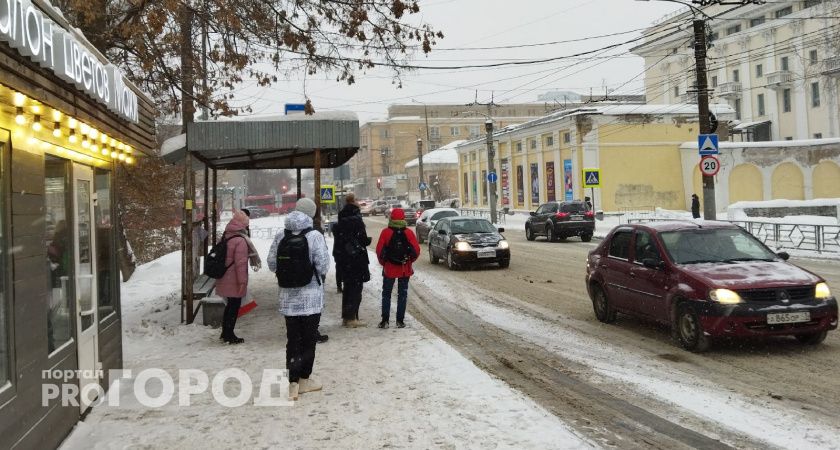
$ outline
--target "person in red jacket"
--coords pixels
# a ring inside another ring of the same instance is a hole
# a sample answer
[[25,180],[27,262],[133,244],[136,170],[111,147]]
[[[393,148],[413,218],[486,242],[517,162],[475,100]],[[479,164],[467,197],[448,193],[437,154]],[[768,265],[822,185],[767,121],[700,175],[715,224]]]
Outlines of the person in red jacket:
[[378,327],[384,329],[389,328],[391,296],[395,280],[398,285],[396,322],[397,328],[405,328],[404,317],[407,304],[407,299],[409,278],[413,273],[412,264],[420,256],[420,247],[414,232],[407,227],[404,210],[397,208],[391,212],[388,228],[383,229],[379,237],[376,250],[379,262],[383,268],[382,311],[382,319]]

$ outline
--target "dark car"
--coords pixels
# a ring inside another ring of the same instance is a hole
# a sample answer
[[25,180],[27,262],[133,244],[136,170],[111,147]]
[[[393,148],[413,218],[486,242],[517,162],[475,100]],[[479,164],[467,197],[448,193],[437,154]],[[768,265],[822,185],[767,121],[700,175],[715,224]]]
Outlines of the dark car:
[[250,218],[254,219],[255,218],[259,218],[271,216],[270,215],[269,211],[261,207],[257,206],[247,206],[245,207],[250,213]]
[[435,265],[441,259],[445,259],[450,270],[454,270],[463,265],[489,263],[498,263],[500,267],[505,268],[509,267],[510,261],[510,252],[508,242],[501,233],[505,232],[503,228],[496,229],[487,219],[459,216],[443,218],[438,221],[429,236],[429,248],[430,262]]
[[415,209],[410,207],[405,207],[400,204],[392,204],[385,212],[385,216],[390,219],[391,211],[396,208],[402,208],[405,214],[405,220],[407,225],[415,225],[417,218],[417,214]]
[[595,224],[594,213],[584,201],[566,201],[564,202],[550,202],[540,205],[536,212],[532,212],[525,225],[526,237],[529,241],[535,240],[537,236],[545,236],[548,241],[554,241],[572,236],[579,236],[583,242],[589,242],[594,234]]
[[788,255],[784,252],[777,254],[744,230],[727,222],[669,222],[617,226],[588,256],[586,282],[597,319],[608,324],[616,320],[616,312],[646,318],[671,326],[674,335],[685,349],[696,351],[706,350],[713,338],[791,335],[806,344],[816,345],[824,340],[828,330],[836,329],[838,324],[838,305],[823,278],[787,262]]
[[417,236],[419,243],[423,243],[428,237],[430,232],[437,222],[437,221],[446,217],[454,217],[460,215],[458,210],[450,208],[435,208],[425,210],[418,219],[415,228],[415,232]]

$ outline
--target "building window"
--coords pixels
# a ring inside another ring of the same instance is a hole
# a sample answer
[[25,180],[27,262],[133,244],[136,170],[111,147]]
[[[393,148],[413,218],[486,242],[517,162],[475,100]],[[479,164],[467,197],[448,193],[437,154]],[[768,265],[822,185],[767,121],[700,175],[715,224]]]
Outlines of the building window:
[[809,64],[812,65],[816,65],[818,62],[818,51],[815,49],[809,51]]
[[730,35],[737,33],[741,31],[741,25],[739,24],[727,28],[726,31],[727,36]]
[[759,78],[763,76],[763,66],[762,64],[758,64],[755,69],[756,77]]
[[571,142],[571,138],[570,133],[564,133],[564,143],[568,143],[567,144]]
[[97,294],[100,320],[106,318],[116,310],[116,299],[114,294],[116,285],[116,265],[113,257],[116,253],[114,249],[116,238],[113,226],[111,222],[111,172],[100,168],[96,168],[94,181],[97,198],[94,209],[96,224],[95,238],[96,236],[97,278],[98,285]]
[[546,146],[550,147],[554,145],[554,143],[553,136],[548,136],[546,139]]
[[451,136],[459,136],[460,132],[460,131],[459,127],[450,127],[450,132]]
[[820,4],[821,2],[822,4],[822,0],[805,0],[803,6],[803,8],[809,8]]
[[789,58],[786,56],[781,58],[781,70],[785,71],[789,71]]
[[431,144],[431,151],[432,151],[436,150],[440,148],[440,145],[438,144]]
[[822,139],[823,136],[822,133],[814,133],[813,136],[814,139]]
[[470,161],[473,162],[476,160],[476,154],[477,153],[473,152],[471,153],[470,154]]
[[10,381],[11,373],[11,365],[9,337],[11,327],[8,321],[10,321],[7,282],[6,276],[7,272],[6,261],[7,253],[5,243],[9,240],[6,234],[6,226],[8,219],[6,216],[5,201],[5,189],[7,178],[6,169],[4,164],[6,152],[7,139],[8,135],[0,136],[0,155],[4,156],[0,160],[0,195],[0,215],[0,391]]
[[473,125],[469,126],[469,134],[470,138],[474,138],[480,136],[481,132],[480,130],[480,126],[476,125]]
[[734,100],[734,104],[735,116],[736,120],[740,120],[741,118],[741,99],[736,99]]
[[735,69],[734,71],[733,69],[733,82],[738,82],[740,81],[739,76],[739,70]]
[[785,140],[788,141],[792,141],[793,139],[793,137],[792,136],[789,136],[785,137]]
[[468,161],[468,156],[467,154],[463,154],[462,157],[462,161],[465,163],[469,162]]
[[765,17],[761,16],[763,17],[760,17],[754,18],[750,20],[750,27],[754,27],[763,24],[765,21]]
[[429,127],[429,130],[431,138],[439,138],[440,136],[440,132],[439,127],[433,126],[434,127]]
[[45,244],[47,248],[47,266],[49,271],[48,286],[49,307],[47,316],[48,348],[50,354],[71,339],[72,323],[71,306],[75,297],[72,284],[74,262],[71,234],[72,218],[70,214],[69,166],[68,161],[49,155],[45,155],[45,207],[46,227]]
[[819,82],[815,82],[811,83],[811,91],[812,107],[819,107],[820,105],[820,99]]
[[433,118],[437,118],[438,116],[438,111],[437,111],[434,110],[429,113],[429,116]]
[[718,85],[718,77],[716,76],[712,76],[712,80],[711,78],[712,83],[712,87],[717,87]]
[[757,103],[758,115],[760,116],[764,116],[765,114],[765,105],[764,94],[758,94],[757,97]]
[[789,15],[793,12],[792,6],[789,6],[776,11],[775,12],[775,16],[776,18],[780,18]]
[[537,148],[537,144],[536,139],[531,139],[529,142],[529,147],[532,151],[533,150]]
[[720,36],[719,32],[713,32],[711,35],[709,40],[713,42],[714,41],[718,40]]
[[791,90],[789,89],[784,89],[783,92],[783,112],[790,112],[791,110]]
[[522,142],[517,142],[516,145],[516,151],[517,153],[521,153],[522,151]]
[[673,94],[675,98],[679,96],[679,87],[677,86],[676,85],[673,89]]

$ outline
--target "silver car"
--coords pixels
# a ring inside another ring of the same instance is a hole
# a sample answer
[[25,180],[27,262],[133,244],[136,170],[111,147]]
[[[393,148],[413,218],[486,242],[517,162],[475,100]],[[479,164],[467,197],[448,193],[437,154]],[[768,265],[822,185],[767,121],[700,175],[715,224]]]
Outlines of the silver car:
[[458,210],[451,208],[434,208],[423,211],[423,212],[417,221],[415,227],[415,232],[420,244],[424,243],[428,238],[430,231],[440,219],[447,217],[453,217],[461,215]]

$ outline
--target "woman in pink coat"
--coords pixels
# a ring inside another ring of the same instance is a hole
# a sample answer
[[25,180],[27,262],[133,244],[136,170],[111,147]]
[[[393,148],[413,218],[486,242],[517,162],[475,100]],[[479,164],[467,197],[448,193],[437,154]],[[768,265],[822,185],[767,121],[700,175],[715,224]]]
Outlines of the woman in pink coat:
[[228,267],[224,275],[217,282],[215,288],[217,294],[227,300],[222,323],[222,339],[226,342],[232,344],[243,343],[244,339],[238,337],[233,333],[242,299],[246,294],[248,279],[249,251],[248,239],[245,231],[249,223],[249,219],[246,214],[238,210],[234,214],[233,218],[226,227],[222,238],[227,240],[226,257],[225,265]]

